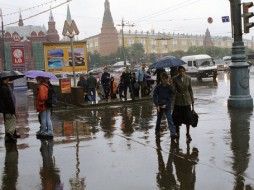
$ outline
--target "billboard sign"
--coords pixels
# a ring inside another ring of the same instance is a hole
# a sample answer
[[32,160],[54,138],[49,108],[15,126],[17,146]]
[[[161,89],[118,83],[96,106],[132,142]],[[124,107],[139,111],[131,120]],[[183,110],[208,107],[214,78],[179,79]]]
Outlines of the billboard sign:
[[61,93],[65,94],[66,93],[71,93],[71,79],[69,78],[65,78],[58,80],[60,81]]
[[[67,42],[61,43],[45,43],[44,46],[44,50],[45,70],[48,72],[58,73],[65,72],[73,72],[72,62],[71,45],[71,44]],[[73,46],[75,69],[76,72],[86,72],[88,71],[87,52],[86,46],[86,42],[74,42]]]
[[24,50],[24,47],[17,47],[13,46],[11,47],[12,59],[12,65],[15,66],[25,66]]

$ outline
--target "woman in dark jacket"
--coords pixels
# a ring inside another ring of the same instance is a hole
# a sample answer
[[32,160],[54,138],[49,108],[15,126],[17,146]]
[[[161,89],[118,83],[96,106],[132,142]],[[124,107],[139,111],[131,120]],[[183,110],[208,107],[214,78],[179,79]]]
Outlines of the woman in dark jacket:
[[171,113],[171,104],[174,92],[174,87],[169,80],[169,78],[166,72],[165,72],[160,75],[161,83],[157,85],[154,91],[153,96],[153,101],[157,109],[157,118],[155,132],[157,134],[159,134],[160,130],[160,125],[163,114],[165,112],[167,118],[169,130],[170,130],[171,140],[174,141],[177,137],[174,126]]
[[187,141],[191,141],[192,139],[189,132],[190,128],[191,120],[191,104],[193,107],[194,101],[192,87],[191,82],[191,78],[185,74],[185,69],[183,66],[179,66],[178,69],[178,75],[174,77],[173,78],[173,82],[176,90],[174,107],[173,114],[173,120],[176,127],[176,131],[178,135],[179,136],[180,136],[180,132],[179,127],[183,124],[187,125],[186,126],[186,135]]

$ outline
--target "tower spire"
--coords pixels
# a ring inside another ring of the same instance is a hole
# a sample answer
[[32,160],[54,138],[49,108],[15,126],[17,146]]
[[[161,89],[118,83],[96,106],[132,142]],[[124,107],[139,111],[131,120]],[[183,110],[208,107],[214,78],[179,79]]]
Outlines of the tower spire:
[[114,26],[114,24],[110,9],[110,4],[108,0],[105,0],[104,7],[105,8],[104,13],[103,21],[102,25],[109,24],[113,26]]
[[71,15],[69,5],[67,5],[67,15],[66,19],[67,21],[71,21],[72,19],[71,20]]
[[50,11],[49,22],[53,22],[54,21],[54,17],[53,16],[51,7],[50,6]]
[[114,25],[113,19],[111,15],[110,8],[110,4],[108,0],[105,0],[104,5],[104,9],[105,7],[104,13],[102,25],[101,32],[99,36],[99,50],[101,55],[103,56],[107,56],[111,54],[116,52],[118,48],[118,34],[116,29]]
[[21,11],[20,9],[19,19],[18,26],[24,26],[23,19],[22,18]]

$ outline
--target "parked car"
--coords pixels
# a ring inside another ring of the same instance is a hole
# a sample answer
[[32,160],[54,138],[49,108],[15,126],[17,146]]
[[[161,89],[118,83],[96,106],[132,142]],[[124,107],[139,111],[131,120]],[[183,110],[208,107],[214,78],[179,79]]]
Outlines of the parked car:
[[195,77],[199,80],[201,80],[203,78],[212,78],[215,80],[217,76],[217,68],[214,62],[210,56],[205,54],[200,54],[198,55],[194,55],[181,57],[183,58],[180,58],[188,64],[182,65],[186,68],[186,72],[189,76],[193,77]]

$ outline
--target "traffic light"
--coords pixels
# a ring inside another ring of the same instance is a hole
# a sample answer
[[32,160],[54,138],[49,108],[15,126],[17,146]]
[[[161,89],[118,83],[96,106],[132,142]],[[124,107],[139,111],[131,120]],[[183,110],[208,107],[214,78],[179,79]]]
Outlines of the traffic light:
[[253,27],[254,25],[254,23],[253,22],[249,22],[249,18],[253,17],[254,15],[254,13],[253,12],[249,12],[249,7],[250,9],[253,5],[253,2],[245,2],[247,3],[243,3],[243,12],[244,28],[244,33],[249,33],[249,28]]

